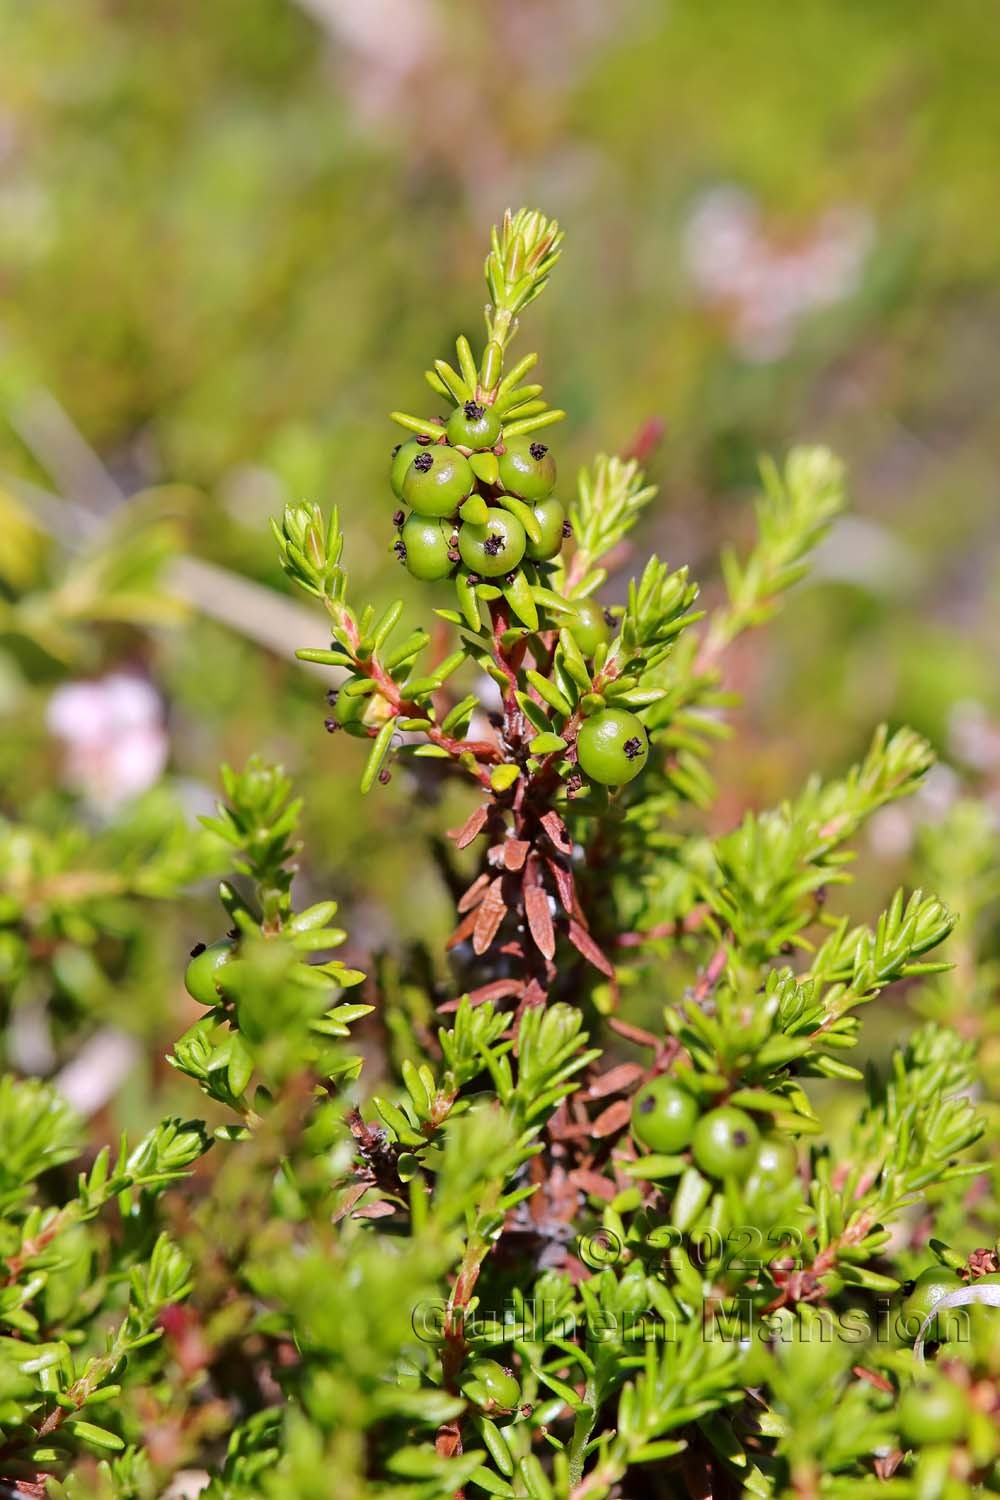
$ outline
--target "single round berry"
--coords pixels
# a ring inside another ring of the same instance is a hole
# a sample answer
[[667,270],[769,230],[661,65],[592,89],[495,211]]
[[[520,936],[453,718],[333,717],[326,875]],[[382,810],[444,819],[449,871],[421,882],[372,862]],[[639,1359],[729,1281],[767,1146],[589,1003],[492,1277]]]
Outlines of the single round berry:
[[658,1076],[638,1090],[632,1105],[631,1126],[633,1135],[643,1144],[656,1152],[673,1154],[683,1150],[689,1145],[699,1112],[697,1102],[692,1096],[666,1076]]
[[648,753],[648,738],[645,728],[635,714],[625,710],[612,708],[603,710],[585,720],[578,734],[577,743],[578,762],[583,772],[591,781],[606,785],[623,785],[633,780],[644,768]]
[[219,1003],[220,995],[216,985],[217,971],[232,958],[234,950],[233,942],[224,939],[202,948],[194,953],[185,970],[184,982],[189,994],[202,1005],[213,1006]]
[[700,1119],[693,1133],[692,1150],[695,1162],[700,1169],[711,1176],[719,1178],[731,1177],[744,1178],[752,1168],[759,1146],[759,1135],[757,1127],[749,1114],[734,1106],[724,1106],[711,1111]]
[[[915,1342],[925,1321],[931,1314],[935,1306],[943,1297],[960,1288],[965,1284],[956,1273],[938,1263],[926,1268],[918,1275],[910,1292],[902,1303],[898,1325],[900,1335],[911,1343]],[[929,1324],[924,1336],[928,1342],[938,1342],[938,1333],[945,1332],[938,1325],[947,1319],[947,1311]]]
[[403,498],[403,481],[410,464],[414,458],[424,451],[426,446],[418,442],[416,438],[411,438],[400,445],[394,450],[390,473],[390,485],[397,498]]
[[750,1336],[738,1344],[739,1362],[737,1368],[740,1382],[746,1388],[758,1388],[766,1383],[773,1371],[773,1360],[768,1342],[760,1336],[760,1330],[753,1329]]
[[576,617],[568,620],[567,628],[584,656],[589,659],[594,657],[600,645],[606,643],[610,637],[610,628],[603,610],[597,601],[591,598],[575,601]]
[[405,522],[401,530],[400,539],[405,549],[405,566],[413,576],[424,581],[437,581],[448,576],[454,565],[450,552],[451,525],[432,518],[425,517],[413,512]]
[[899,1428],[905,1443],[911,1446],[957,1443],[965,1435],[969,1405],[968,1398],[953,1382],[941,1379],[930,1383],[915,1384],[907,1389],[900,1398],[898,1409]]
[[767,1135],[761,1139],[752,1170],[753,1176],[764,1182],[780,1185],[795,1177],[798,1170],[798,1154],[793,1142],[779,1135]]
[[499,479],[505,490],[528,501],[544,500],[553,490],[556,479],[556,468],[554,460],[546,444],[528,435],[513,437],[505,442],[505,451],[499,458]]
[[418,452],[407,469],[402,488],[402,498],[420,515],[435,517],[451,517],[473,488],[474,476],[467,459],[453,448],[434,444]]
[[532,508],[535,520],[541,532],[541,540],[535,543],[529,536],[527,541],[526,554],[532,560],[547,560],[557,556],[562,547],[564,539],[565,510],[560,501],[551,495],[548,499],[535,503]]
[[334,708],[334,719],[342,728],[351,729],[360,732],[361,720],[365,705],[365,700],[363,696],[355,695],[349,695],[342,691],[338,695]]
[[462,1381],[463,1388],[470,1387],[467,1393],[484,1404],[490,1402],[506,1410],[512,1410],[521,1403],[521,1388],[515,1377],[495,1360],[480,1357],[470,1362],[463,1374]]
[[459,532],[459,550],[463,561],[469,570],[484,577],[497,577],[507,574],[519,564],[525,554],[526,536],[522,524],[516,517],[502,510],[492,510],[487,522],[480,526],[464,523]]
[[502,424],[493,408],[482,403],[470,400],[457,408],[449,418],[446,429],[448,439],[451,444],[463,446],[473,450],[490,449],[500,437]]
[[335,721],[350,734],[356,737],[365,737],[369,730],[380,728],[390,715],[391,710],[387,700],[379,693],[349,694],[342,689],[338,694],[334,710]]

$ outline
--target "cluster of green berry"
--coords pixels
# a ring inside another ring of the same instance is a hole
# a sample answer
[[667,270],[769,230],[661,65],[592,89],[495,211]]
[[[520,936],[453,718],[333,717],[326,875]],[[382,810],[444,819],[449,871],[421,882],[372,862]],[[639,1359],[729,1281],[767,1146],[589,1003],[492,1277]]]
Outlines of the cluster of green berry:
[[[461,572],[467,585],[487,600],[497,594],[491,580],[503,579],[510,590],[522,574],[529,590],[545,582],[545,565],[557,558],[571,530],[564,506],[555,496],[556,466],[548,445],[530,434],[504,436],[501,411],[478,398],[458,405],[436,439],[424,431],[394,449],[390,477],[393,493],[411,509],[396,511],[396,555],[414,577],[433,583]],[[604,785],[622,785],[632,780],[644,767],[649,741],[641,719],[625,709],[610,709],[587,718],[577,740],[578,764],[588,779]],[[595,599],[580,599],[565,625],[585,659],[593,660],[610,639],[610,618]]]
[[547,444],[528,436],[503,439],[501,416],[483,401],[471,400],[456,408],[437,441],[423,433],[403,443],[392,456],[391,483],[395,495],[411,508],[408,517],[398,511],[396,553],[414,577],[426,581],[443,580],[463,565],[471,582],[511,575],[525,562],[546,562],[557,556],[569,531],[564,507],[552,494],[557,472]]
[[708,1176],[720,1180],[733,1177],[743,1182],[748,1195],[791,1181],[799,1168],[795,1147],[787,1137],[763,1134],[749,1113],[733,1105],[722,1105],[703,1113],[695,1096],[666,1075],[659,1075],[643,1086],[634,1097],[632,1109],[632,1131],[637,1141],[653,1152],[674,1155],[690,1149],[695,1165]]
[[[673,573],[653,558],[624,605],[606,611],[594,595],[608,575],[601,561],[614,552],[652,494],[636,461],[600,458],[566,502],[556,496],[556,466],[547,433],[566,414],[547,405],[540,384],[526,381],[538,358],[530,353],[505,370],[507,349],[523,309],[539,295],[558,256],[562,236],[555,222],[523,209],[494,229],[487,261],[486,343],[478,362],[465,335],[456,340],[456,365],[439,358],[424,374],[437,399],[451,404],[448,416],[390,413],[407,435],[391,456],[390,483],[396,500],[394,553],[414,578],[432,584],[451,580],[457,607],[435,610],[461,633],[461,646],[429,671],[414,664],[432,636],[417,629],[398,647],[387,643],[405,607],[399,599],[378,616],[371,607],[356,615],[347,602],[342,533],[336,513],[326,522],[317,507],[290,507],[275,531],[288,574],[324,601],[331,618],[331,647],[299,651],[300,658],[345,670],[324,726],[372,741],[361,790],[390,779],[392,761],[404,752],[452,761],[526,823],[515,831],[518,843],[533,843],[548,802],[581,801],[583,814],[602,803],[592,787],[620,787],[636,778],[648,762],[650,743],[642,715],[666,693],[649,675],[669,653],[697,592],[682,569]],[[497,684],[503,710],[487,713],[496,736],[468,735],[482,696],[474,691],[456,699],[444,682],[472,661]]]

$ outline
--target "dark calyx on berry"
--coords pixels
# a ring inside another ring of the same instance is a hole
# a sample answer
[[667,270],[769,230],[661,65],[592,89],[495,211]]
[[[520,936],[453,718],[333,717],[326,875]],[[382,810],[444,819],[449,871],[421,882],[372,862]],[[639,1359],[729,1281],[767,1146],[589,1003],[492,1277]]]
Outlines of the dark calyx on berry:
[[446,430],[449,442],[454,445],[476,451],[481,451],[491,448],[499,439],[502,429],[501,420],[493,408],[479,401],[471,399],[455,409],[448,420]]
[[586,719],[577,735],[577,752],[580,768],[590,780],[606,785],[623,785],[635,778],[643,768],[648,747],[648,739],[644,726],[634,713],[609,707]]
[[442,518],[451,517],[473,489],[475,477],[467,459],[454,446],[438,445],[431,449],[421,449],[409,465],[401,485],[401,498],[416,512],[426,517]]
[[536,441],[530,443],[523,435],[504,439],[504,446],[499,458],[499,480],[505,490],[529,502],[544,500],[554,489],[556,478],[556,466],[547,445]]
[[489,577],[498,577],[508,574],[520,564],[525,553],[526,537],[522,523],[514,516],[504,511],[493,510],[486,525],[463,524],[459,538],[459,549],[465,566],[472,572]]

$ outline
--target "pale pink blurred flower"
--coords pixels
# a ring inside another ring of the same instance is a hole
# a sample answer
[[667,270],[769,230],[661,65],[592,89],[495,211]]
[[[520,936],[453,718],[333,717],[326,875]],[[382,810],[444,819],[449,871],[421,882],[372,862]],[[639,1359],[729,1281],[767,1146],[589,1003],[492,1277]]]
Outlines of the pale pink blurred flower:
[[65,782],[84,796],[97,810],[112,810],[154,785],[166,766],[169,750],[160,697],[145,678],[129,673],[114,673],[100,679],[67,683],[56,690],[49,701],[46,718],[48,728],[63,744]]
[[866,516],[843,516],[838,519],[814,554],[810,577],[814,579],[846,581],[879,593],[889,594],[905,591],[919,578],[919,564],[911,548],[880,523]]
[[995,771],[1000,764],[1000,724],[989,713],[983,704],[975,700],[963,700],[955,704],[949,716],[948,727],[949,746],[953,754],[966,765],[977,771],[986,772]]
[[[490,213],[509,196],[518,196],[524,172],[523,115],[537,95],[544,99],[543,119],[552,115],[553,101],[572,88],[613,37],[618,39],[641,26],[652,10],[651,0],[620,0],[613,7],[600,0],[504,0],[500,25],[490,11],[458,6],[451,0],[296,0],[330,39],[331,76],[350,107],[354,123],[364,131],[404,141],[412,163],[444,163],[450,176],[463,183],[469,198]],[[568,172],[585,171],[584,189],[593,189],[593,168],[587,152],[565,147],[539,161],[538,166],[555,177],[554,187],[565,202]]]
[[848,207],[830,208],[808,234],[793,243],[782,244],[767,232],[757,203],[749,194],[735,187],[721,186],[704,193],[691,212],[685,234],[685,254],[690,274],[702,299],[723,317],[735,346],[746,359],[765,362],[787,353],[802,318],[850,297],[857,288],[874,235],[870,217],[860,209]]
[[352,93],[363,115],[380,116],[400,108],[406,95],[401,95],[401,86],[439,51],[442,44],[439,21],[429,0],[316,0],[299,0],[300,5],[334,38],[339,48],[352,54],[349,77]]
[[176,1473],[163,1493],[162,1500],[193,1500],[211,1483],[211,1478],[207,1471],[199,1470],[182,1470]]
[[950,766],[938,761],[930,770],[914,796],[902,802],[896,802],[879,810],[868,823],[869,844],[879,857],[886,859],[901,859],[910,853],[914,845],[918,829],[924,825],[938,825],[943,821],[961,794],[961,779]]
[[893,804],[881,809],[870,818],[867,831],[869,845],[879,858],[897,861],[907,855],[912,848],[914,836],[914,823],[909,809],[899,804]]

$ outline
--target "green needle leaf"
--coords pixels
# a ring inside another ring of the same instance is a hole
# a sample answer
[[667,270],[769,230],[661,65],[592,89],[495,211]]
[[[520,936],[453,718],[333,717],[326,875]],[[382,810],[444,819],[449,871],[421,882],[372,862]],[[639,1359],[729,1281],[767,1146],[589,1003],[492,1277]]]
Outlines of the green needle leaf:
[[390,718],[381,727],[372,745],[361,780],[361,791],[364,795],[370,790],[378,776],[388,753],[396,727],[396,718]]

